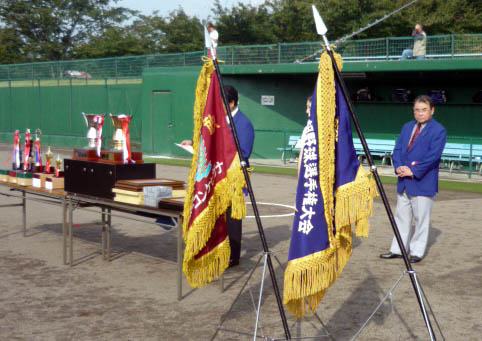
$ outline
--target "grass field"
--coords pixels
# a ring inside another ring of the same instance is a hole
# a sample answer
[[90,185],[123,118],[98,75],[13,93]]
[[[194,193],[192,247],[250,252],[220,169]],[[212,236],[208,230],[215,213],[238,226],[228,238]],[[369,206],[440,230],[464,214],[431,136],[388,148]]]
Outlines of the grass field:
[[[439,189],[477,193],[482,193],[482,183],[476,183],[457,181],[439,180]],[[262,165],[252,166],[253,172],[258,173],[281,175],[287,175],[296,176],[297,171],[293,168],[264,166]],[[150,158],[145,158],[145,161],[168,165],[181,166],[190,167],[191,160],[185,159]],[[386,176],[380,176],[383,184],[396,184],[396,177]]]

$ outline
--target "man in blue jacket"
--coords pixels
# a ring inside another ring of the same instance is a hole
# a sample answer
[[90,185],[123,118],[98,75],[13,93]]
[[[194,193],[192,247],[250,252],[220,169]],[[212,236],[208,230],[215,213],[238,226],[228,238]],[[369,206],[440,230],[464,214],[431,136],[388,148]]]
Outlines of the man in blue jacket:
[[[239,141],[242,155],[249,168],[249,162],[248,160],[252,151],[254,139],[254,129],[250,121],[238,108],[238,92],[232,85],[225,85],[224,89],[231,113]],[[229,266],[231,267],[239,264],[241,248],[242,232],[242,220],[239,220],[231,218],[231,207],[229,207],[226,213],[228,235],[231,249],[231,254]],[[185,140],[180,143],[186,145],[192,145],[192,140]],[[228,116],[226,116],[226,120],[228,120]]]
[[[434,111],[433,103],[430,97],[424,95],[416,97],[413,108],[415,120],[409,122],[404,125],[398,138],[392,156],[395,172],[398,176],[397,187],[397,203],[395,218],[402,239],[405,247],[410,253],[410,262],[415,263],[420,262],[424,256],[429,234],[430,217],[435,195],[438,191],[438,170],[441,156],[446,140],[446,131],[442,125],[432,118]],[[379,255],[382,259],[401,258],[401,251],[394,236],[389,253]],[[415,229],[411,235],[412,217],[415,222]]]

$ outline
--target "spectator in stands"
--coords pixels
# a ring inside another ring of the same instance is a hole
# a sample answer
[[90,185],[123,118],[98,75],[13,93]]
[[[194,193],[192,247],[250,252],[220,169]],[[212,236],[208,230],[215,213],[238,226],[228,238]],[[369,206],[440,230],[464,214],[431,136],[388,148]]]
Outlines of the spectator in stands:
[[426,34],[423,30],[422,24],[416,24],[414,29],[412,33],[412,36],[414,40],[413,49],[405,49],[402,54],[401,60],[406,60],[413,57],[417,59],[417,60],[421,60],[425,59],[426,51]]
[[[218,44],[218,40],[219,36],[218,32],[215,28],[212,22],[208,22],[207,27],[207,31],[208,29],[210,39],[211,39],[213,50],[216,51],[216,48]],[[210,51],[209,52],[210,54]]]
[[[414,263],[420,262],[424,256],[429,234],[430,216],[435,194],[438,190],[438,171],[440,160],[446,141],[446,131],[442,125],[432,118],[434,111],[433,103],[430,97],[423,95],[415,99],[413,110],[415,119],[405,124],[402,128],[400,135],[397,139],[392,158],[395,172],[398,176],[397,187],[397,202],[395,218],[404,246],[410,254],[409,262]],[[401,250],[394,236],[389,253],[379,255],[382,259],[401,258]],[[411,233],[412,219],[414,217],[415,227],[413,234]]]

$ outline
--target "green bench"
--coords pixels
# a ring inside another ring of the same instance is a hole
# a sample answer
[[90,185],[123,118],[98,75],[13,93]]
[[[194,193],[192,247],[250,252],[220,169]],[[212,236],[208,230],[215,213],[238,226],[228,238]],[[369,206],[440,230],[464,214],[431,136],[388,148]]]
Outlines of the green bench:
[[[387,159],[391,161],[392,156],[395,145],[395,140],[375,139],[366,139],[371,155],[376,156],[382,157],[382,165],[384,165]],[[355,150],[361,163],[365,154],[362,145],[359,138],[355,138],[353,139]]]
[[284,147],[279,147],[276,149],[282,152],[281,160],[282,160],[285,165],[286,163],[286,155],[289,151],[290,155],[290,160],[293,156],[293,153],[299,153],[300,149],[297,145],[298,141],[299,141],[301,136],[299,135],[291,135],[293,136],[289,136],[288,144]]
[[482,145],[473,144],[457,143],[446,143],[441,157],[443,165],[446,165],[449,169],[451,173],[457,163],[459,166],[461,162],[474,162],[479,170],[479,174],[482,174],[482,169],[481,165],[482,161]]

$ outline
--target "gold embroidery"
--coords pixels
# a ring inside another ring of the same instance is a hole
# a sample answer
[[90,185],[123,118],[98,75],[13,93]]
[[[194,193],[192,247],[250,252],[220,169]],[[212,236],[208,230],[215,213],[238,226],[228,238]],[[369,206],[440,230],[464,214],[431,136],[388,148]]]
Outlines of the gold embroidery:
[[208,114],[203,120],[203,126],[205,126],[209,131],[210,135],[213,135],[215,130],[215,128],[219,128],[221,127],[217,124],[216,124],[214,115],[210,114]]

